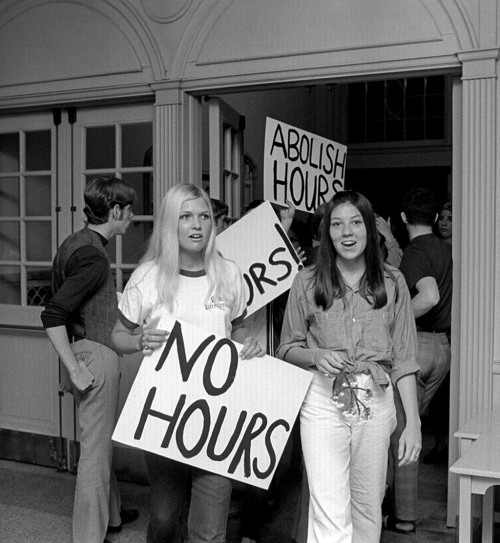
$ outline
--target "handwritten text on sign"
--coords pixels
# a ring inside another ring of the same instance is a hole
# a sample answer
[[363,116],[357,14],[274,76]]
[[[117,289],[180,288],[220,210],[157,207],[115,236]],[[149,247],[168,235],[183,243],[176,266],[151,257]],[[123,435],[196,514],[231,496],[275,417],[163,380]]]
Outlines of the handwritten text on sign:
[[113,440],[263,488],[268,488],[311,379],[310,373],[268,356],[240,361],[238,354],[242,346],[226,338],[218,337],[179,321],[167,323],[163,318],[159,327],[172,330],[164,347],[144,358],[121,414],[113,435]]
[[264,202],[226,230],[217,236],[217,245],[223,256],[236,262],[242,272],[246,286],[248,316],[289,289],[295,276],[302,266],[298,257],[288,237],[284,231],[277,216],[269,202]]
[[312,213],[318,206],[327,201],[339,191],[343,190],[345,174],[347,147],[343,145],[311,133],[267,117],[266,126],[264,157],[264,198],[272,202],[284,205],[287,200],[291,201],[296,208]]

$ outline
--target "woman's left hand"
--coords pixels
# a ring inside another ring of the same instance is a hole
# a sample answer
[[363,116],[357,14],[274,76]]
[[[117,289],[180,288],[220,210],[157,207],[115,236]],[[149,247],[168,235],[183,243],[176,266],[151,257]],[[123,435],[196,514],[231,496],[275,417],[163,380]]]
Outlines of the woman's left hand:
[[401,467],[418,461],[422,446],[422,441],[420,427],[407,424],[401,436],[399,441],[398,458],[399,462],[398,466]]
[[256,356],[261,357],[265,355],[265,349],[259,344],[255,338],[251,337],[247,337],[243,343],[243,347],[239,354],[240,359],[247,359],[252,358]]

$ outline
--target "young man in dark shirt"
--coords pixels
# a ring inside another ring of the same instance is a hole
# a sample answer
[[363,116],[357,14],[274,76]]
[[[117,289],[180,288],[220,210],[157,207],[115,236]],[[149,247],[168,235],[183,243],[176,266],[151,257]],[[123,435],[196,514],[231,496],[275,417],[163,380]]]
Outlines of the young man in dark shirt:
[[52,279],[53,296],[40,316],[45,329],[63,364],[63,376],[62,389],[72,393],[78,406],[81,432],[80,450],[73,516],[73,543],[103,543],[107,531],[119,531],[122,525],[135,520],[138,515],[137,511],[121,509],[119,491],[112,468],[112,444],[111,437],[117,417],[120,373],[119,358],[110,346],[110,335],[118,314],[116,289],[109,258],[104,247],[113,236],[125,234],[133,218],[132,206],[136,197],[134,189],[124,181],[111,177],[98,177],[88,183],[84,194],[87,225],[81,230],[69,236],[60,246],[53,262]]
[[[427,409],[432,398],[449,372],[451,360],[449,337],[451,318],[452,284],[452,264],[451,245],[433,233],[433,226],[437,218],[438,207],[435,195],[427,189],[419,188],[410,191],[403,199],[401,216],[409,234],[410,243],[403,253],[400,269],[404,275],[412,297],[411,304],[416,321],[418,346],[417,361],[421,369],[417,376],[417,387],[420,416]],[[393,516],[388,525],[396,531],[405,532],[414,531],[417,518],[417,493],[418,463],[401,468],[397,467],[397,446],[400,431],[404,426],[404,421],[400,420],[402,410],[398,404],[399,399],[395,396],[398,418],[398,426],[391,439],[391,447],[393,462],[389,464],[389,481],[393,477],[392,484]]]

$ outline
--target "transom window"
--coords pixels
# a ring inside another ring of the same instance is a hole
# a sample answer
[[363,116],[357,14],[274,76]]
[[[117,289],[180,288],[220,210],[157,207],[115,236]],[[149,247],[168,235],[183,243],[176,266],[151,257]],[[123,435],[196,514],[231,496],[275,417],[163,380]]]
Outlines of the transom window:
[[406,78],[348,84],[348,143],[355,144],[428,141],[444,140],[446,136],[445,126],[445,91],[446,81],[445,76],[431,76],[416,78]]

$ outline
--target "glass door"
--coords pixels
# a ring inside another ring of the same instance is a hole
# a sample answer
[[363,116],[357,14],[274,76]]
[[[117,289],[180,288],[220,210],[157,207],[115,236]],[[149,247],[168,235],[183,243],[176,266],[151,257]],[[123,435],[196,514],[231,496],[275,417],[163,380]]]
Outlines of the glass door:
[[39,313],[49,292],[51,262],[56,246],[56,129],[51,112],[45,114],[0,118],[0,323],[11,325],[40,326]]
[[[86,182],[96,175],[112,175],[124,179],[133,185],[138,195],[138,201],[134,207],[135,219],[125,236],[118,236],[107,245],[116,277],[117,289],[121,290],[141,257],[153,223],[154,188],[153,171],[153,105],[97,108],[72,108],[46,113],[0,117],[0,344],[2,352],[0,359],[0,427],[2,443],[1,457],[70,469],[75,465],[76,457],[74,443],[78,441],[79,432],[71,397],[58,395],[59,369],[58,359],[42,327],[40,313],[50,292],[50,280],[52,261],[58,246],[70,234],[83,226],[83,193]],[[124,398],[138,364],[128,364],[121,381]]]

